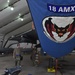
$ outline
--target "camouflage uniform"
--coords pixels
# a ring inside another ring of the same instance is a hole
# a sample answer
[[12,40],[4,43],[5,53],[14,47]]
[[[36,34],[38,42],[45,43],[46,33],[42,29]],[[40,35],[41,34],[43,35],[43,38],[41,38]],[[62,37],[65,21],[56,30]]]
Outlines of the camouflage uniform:
[[21,64],[20,55],[21,57],[21,49],[19,48],[15,48],[13,52],[13,58],[15,58],[15,66],[20,66]]

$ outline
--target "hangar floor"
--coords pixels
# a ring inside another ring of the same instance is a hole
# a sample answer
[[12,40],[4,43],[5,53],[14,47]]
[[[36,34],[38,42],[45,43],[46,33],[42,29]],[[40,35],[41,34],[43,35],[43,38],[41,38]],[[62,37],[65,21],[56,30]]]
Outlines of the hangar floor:
[[[24,58],[22,62],[22,71],[18,74],[21,75],[55,75],[55,73],[51,73],[47,72],[48,60],[45,58],[48,58],[44,56],[41,63],[37,68],[37,66],[33,66],[31,60],[30,59],[30,55],[29,54],[26,54],[25,53]],[[61,73],[58,69],[57,74],[58,75],[75,75],[75,55],[67,55],[69,56],[65,56],[64,59],[67,60],[67,64],[71,65],[69,66],[65,66],[65,67],[61,69]],[[4,72],[5,68],[9,68],[14,67],[14,58],[13,60],[12,55],[8,55],[6,56],[0,57],[0,75],[2,75]],[[64,62],[63,60],[62,63]]]

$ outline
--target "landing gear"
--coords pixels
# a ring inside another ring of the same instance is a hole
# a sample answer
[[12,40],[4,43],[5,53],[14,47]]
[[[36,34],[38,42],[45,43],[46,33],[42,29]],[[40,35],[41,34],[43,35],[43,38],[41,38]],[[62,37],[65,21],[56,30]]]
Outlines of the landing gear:
[[48,69],[47,67],[47,72],[55,72],[55,70],[53,62],[53,58],[50,57],[49,60]]

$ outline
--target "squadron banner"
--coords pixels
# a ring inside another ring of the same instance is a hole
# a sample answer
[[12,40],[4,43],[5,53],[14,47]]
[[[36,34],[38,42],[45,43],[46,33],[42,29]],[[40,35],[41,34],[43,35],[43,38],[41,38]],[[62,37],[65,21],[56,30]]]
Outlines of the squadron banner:
[[53,57],[58,58],[67,54],[71,52],[72,52],[72,51],[75,47],[75,1],[73,0],[27,0],[27,1],[30,11],[35,27],[36,30],[39,38],[40,43],[44,51],[48,53],[46,54],[48,54]]
[[47,7],[50,12],[55,12],[62,13],[75,12],[75,5],[57,5],[47,4]]

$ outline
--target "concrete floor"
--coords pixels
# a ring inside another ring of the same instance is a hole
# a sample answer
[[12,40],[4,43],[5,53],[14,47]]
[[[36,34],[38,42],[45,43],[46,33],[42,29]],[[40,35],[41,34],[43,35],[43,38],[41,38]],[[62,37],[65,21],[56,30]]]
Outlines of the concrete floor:
[[[27,55],[24,55],[24,58],[22,62],[22,70],[19,75],[30,75],[28,74],[35,75],[55,75],[55,73],[48,73],[47,71],[48,61],[45,56],[44,59],[43,57],[41,64],[37,67],[32,65],[32,63],[30,59],[30,55],[29,54],[25,54]],[[12,57],[12,53],[11,55],[7,55],[7,56],[0,57],[0,75],[2,75],[4,72],[5,68],[9,68],[14,67],[14,59]],[[75,75],[75,66],[70,66],[66,66],[62,69],[61,70],[62,73],[61,74],[59,70],[58,69],[57,74],[58,75]],[[72,64],[73,65],[75,64],[75,59],[74,61],[75,54],[74,56],[68,55],[70,56],[67,56],[63,59],[66,59],[68,61],[70,65]],[[61,64],[63,63],[62,61]]]

